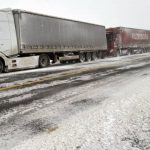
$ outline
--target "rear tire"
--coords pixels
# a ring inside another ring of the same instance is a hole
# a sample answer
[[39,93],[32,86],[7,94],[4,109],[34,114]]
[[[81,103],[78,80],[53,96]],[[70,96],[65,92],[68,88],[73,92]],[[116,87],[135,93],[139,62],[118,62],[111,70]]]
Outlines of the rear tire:
[[118,49],[116,52],[116,57],[120,57],[121,55],[120,51]]
[[3,64],[2,60],[0,60],[0,73],[3,73],[4,71],[4,62]]
[[48,55],[46,54],[41,54],[39,58],[39,67],[41,68],[48,67],[50,64],[50,59]]
[[92,55],[92,59],[93,61],[98,59],[97,56],[96,52],[93,52]]
[[102,52],[102,56],[101,59],[104,59],[105,57],[105,52]]
[[86,60],[87,62],[91,61],[91,54],[92,53],[88,52],[86,54]]
[[97,58],[100,59],[101,59],[102,55],[102,52],[101,51],[97,51]]
[[84,53],[80,53],[79,56],[79,61],[82,63],[86,61],[86,57]]
[[128,49],[128,54],[126,54],[130,56],[131,55],[131,51],[129,50]]

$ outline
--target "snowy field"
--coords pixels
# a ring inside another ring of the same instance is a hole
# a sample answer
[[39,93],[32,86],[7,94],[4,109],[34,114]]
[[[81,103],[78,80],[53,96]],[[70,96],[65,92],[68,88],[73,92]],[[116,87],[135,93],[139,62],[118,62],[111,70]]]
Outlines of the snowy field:
[[[70,78],[52,81],[18,89],[13,89],[0,92],[0,106],[1,110],[0,117],[0,149],[5,150],[84,150],[150,150],[150,77],[150,66],[149,61],[145,60],[145,56],[137,55],[135,58],[135,56],[108,59],[108,61],[118,64],[122,64],[113,70],[108,70],[69,77]],[[14,72],[7,75],[3,76],[4,81],[3,85],[4,87],[5,82],[10,85],[13,84],[9,80],[9,75],[13,76]],[[136,59],[141,60],[133,63],[129,60],[133,57]],[[17,72],[18,74],[25,73],[26,71]],[[17,82],[14,75],[13,82]],[[104,65],[108,63],[103,60]],[[140,57],[144,56],[143,62],[141,58]],[[18,82],[22,83],[23,78]],[[80,68],[79,64],[74,64]],[[27,78],[24,79],[26,83]]]

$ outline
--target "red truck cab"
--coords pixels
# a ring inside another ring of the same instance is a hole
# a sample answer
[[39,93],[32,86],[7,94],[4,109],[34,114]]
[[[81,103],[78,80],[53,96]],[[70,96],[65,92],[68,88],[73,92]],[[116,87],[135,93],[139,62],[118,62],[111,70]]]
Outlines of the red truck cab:
[[106,30],[107,44],[108,51],[108,55],[115,55],[117,50],[115,47],[115,38],[116,40],[115,36],[116,38],[116,33],[114,29],[112,28],[110,28]]
[[107,34],[107,38],[108,54],[111,55],[115,55],[120,54],[118,55],[130,54],[146,52],[150,50],[150,31],[148,30],[138,29],[122,27],[116,27],[114,28],[109,28],[106,30]]

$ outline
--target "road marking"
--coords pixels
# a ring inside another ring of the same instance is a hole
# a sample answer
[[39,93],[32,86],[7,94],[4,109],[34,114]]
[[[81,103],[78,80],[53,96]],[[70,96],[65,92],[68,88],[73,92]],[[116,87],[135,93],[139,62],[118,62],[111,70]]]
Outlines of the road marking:
[[57,130],[58,129],[57,125],[56,127],[50,127],[47,129],[49,134]]
[[111,65],[103,67],[101,66],[92,68],[84,69],[72,70],[66,71],[62,73],[59,73],[54,76],[55,75],[50,76],[46,76],[42,78],[37,79],[39,80],[32,81],[28,81],[23,83],[10,86],[6,87],[4,87],[0,88],[0,91],[4,91],[23,87],[35,84],[41,83],[46,81],[50,81],[59,79],[72,76],[75,75],[77,75],[85,73],[89,73],[95,71],[99,69],[108,69],[113,67],[115,66],[109,66]]
[[[67,77],[69,77],[74,75],[78,75],[86,73],[90,73],[94,71],[97,71],[99,69],[110,69],[120,67],[127,65],[132,64],[132,61],[126,61],[128,62],[123,62],[118,65],[118,61],[117,64],[110,64],[112,65],[108,64],[103,65],[99,64],[96,64],[96,66],[91,66],[87,68],[83,68],[71,70],[51,75],[50,75],[43,77],[39,77],[39,79],[34,81],[27,81],[23,83],[10,86],[6,87],[4,87],[0,88],[0,91],[4,91],[14,89],[23,87],[35,84],[41,83],[47,81],[51,81]],[[142,58],[135,58],[134,61],[140,60],[144,60],[148,59],[149,61],[149,57],[146,57]]]

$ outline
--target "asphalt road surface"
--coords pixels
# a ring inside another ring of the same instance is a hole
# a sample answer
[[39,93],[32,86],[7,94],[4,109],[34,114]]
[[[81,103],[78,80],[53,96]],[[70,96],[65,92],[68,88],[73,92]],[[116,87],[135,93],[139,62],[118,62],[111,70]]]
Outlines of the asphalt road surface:
[[109,58],[92,62],[88,62],[80,64],[54,65],[48,68],[13,72],[0,75],[0,149],[5,150],[35,150],[39,149],[56,150],[74,150],[72,149],[93,150],[145,150],[150,149],[150,104],[149,100],[150,94],[150,55],[148,52],[147,54]]

